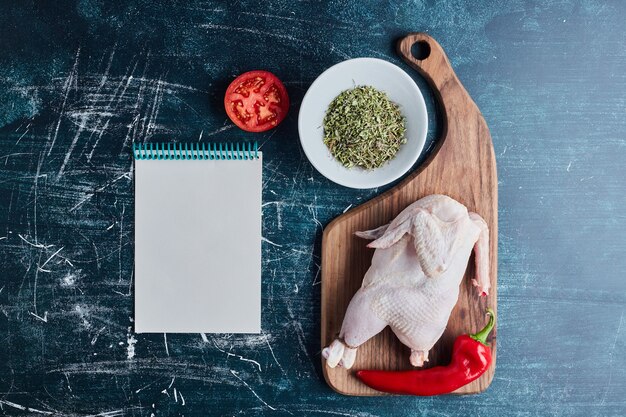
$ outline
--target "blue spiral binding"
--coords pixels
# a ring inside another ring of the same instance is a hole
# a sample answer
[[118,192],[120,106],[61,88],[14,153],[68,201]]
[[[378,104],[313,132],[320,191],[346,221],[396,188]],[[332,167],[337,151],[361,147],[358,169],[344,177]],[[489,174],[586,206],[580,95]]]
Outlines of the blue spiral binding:
[[259,158],[258,147],[258,143],[256,142],[236,143],[147,143],[133,143],[133,155],[136,160],[250,160]]

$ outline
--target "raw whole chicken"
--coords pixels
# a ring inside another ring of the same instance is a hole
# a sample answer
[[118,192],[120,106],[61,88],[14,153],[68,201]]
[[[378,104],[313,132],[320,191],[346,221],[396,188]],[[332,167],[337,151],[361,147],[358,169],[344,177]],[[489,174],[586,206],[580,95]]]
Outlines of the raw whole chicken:
[[478,214],[469,212],[464,205],[445,195],[430,195],[419,200],[407,207],[389,224],[370,231],[356,233],[359,237],[374,239],[368,246],[376,249],[369,269],[364,277],[362,286],[353,297],[346,312],[339,336],[322,353],[329,367],[342,366],[349,369],[355,363],[357,348],[389,325],[400,341],[411,349],[410,361],[413,366],[422,366],[428,359],[428,352],[443,334],[452,310],[458,299],[459,285],[464,275],[472,249],[475,253],[476,277],[473,281],[479,295],[487,295],[490,287],[489,268],[489,231],[486,223]]

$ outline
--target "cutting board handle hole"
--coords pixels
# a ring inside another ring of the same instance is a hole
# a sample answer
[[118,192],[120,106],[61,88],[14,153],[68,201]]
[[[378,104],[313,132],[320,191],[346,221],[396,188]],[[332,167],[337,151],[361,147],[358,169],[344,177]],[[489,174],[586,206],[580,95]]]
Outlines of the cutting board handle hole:
[[414,43],[411,47],[411,53],[415,59],[420,60],[424,60],[429,57],[431,52],[431,48],[428,42],[423,40],[421,40]]

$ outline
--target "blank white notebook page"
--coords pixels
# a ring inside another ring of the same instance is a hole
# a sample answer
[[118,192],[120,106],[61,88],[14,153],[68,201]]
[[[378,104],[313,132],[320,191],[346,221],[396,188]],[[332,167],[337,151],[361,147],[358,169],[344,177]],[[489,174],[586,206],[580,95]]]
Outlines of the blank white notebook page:
[[261,329],[261,216],[262,156],[259,152],[259,158],[250,160],[135,160],[135,332],[184,333],[259,333]]

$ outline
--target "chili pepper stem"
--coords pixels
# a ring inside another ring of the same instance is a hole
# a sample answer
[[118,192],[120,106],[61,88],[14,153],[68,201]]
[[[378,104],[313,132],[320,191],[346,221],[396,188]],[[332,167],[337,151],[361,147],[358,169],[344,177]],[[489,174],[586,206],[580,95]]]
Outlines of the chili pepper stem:
[[486,339],[493,328],[495,323],[495,313],[491,308],[487,308],[487,314],[490,316],[489,321],[485,327],[477,333],[469,335],[471,338],[485,345],[488,345]]

